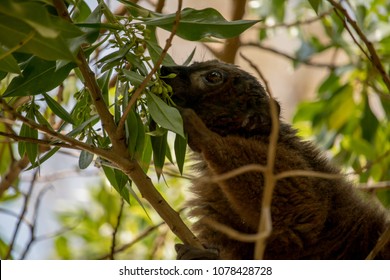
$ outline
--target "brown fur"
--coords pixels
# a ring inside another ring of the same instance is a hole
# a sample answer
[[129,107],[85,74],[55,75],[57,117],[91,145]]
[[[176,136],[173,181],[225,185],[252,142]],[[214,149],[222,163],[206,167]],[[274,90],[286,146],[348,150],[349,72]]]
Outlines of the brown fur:
[[[174,94],[173,99],[181,109],[189,144],[199,159],[198,169],[200,176],[221,174],[247,164],[255,163],[265,165],[271,125],[269,98],[262,86],[249,74],[232,65],[214,61],[193,64],[188,67],[163,67],[161,71],[163,75],[175,72],[176,78],[164,80],[173,87]],[[273,231],[267,242],[265,259],[364,259],[376,244],[378,238],[389,223],[388,213],[373,201],[365,198],[344,179],[329,180],[312,177],[291,177],[277,182],[273,197],[272,210]],[[220,259],[253,259],[254,251],[254,243],[244,243],[231,239],[224,234],[213,229],[201,220],[205,216],[242,232],[256,233],[258,226],[263,188],[263,177],[261,173],[252,172],[241,175],[218,184],[194,182],[192,190],[196,197],[188,202],[191,209],[190,214],[198,219],[193,228],[199,238],[207,247],[218,249]],[[330,163],[312,143],[300,139],[290,125],[280,121],[280,130],[275,163],[275,172],[302,169],[338,174],[339,170]],[[376,257],[390,259],[390,244]]]

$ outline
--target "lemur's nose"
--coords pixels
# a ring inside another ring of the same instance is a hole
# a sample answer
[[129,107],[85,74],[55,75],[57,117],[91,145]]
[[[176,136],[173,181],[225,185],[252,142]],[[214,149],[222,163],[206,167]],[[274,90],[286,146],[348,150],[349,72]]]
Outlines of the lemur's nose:
[[172,73],[176,73],[175,72],[173,68],[175,67],[162,66],[160,70],[160,72],[162,76],[166,76]]

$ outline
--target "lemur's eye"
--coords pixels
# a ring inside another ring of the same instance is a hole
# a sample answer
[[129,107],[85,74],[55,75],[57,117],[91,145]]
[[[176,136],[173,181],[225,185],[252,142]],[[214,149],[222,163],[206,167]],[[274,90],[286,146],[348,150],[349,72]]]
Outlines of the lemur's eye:
[[217,71],[214,70],[206,74],[204,78],[205,78],[206,82],[211,85],[217,85],[223,82],[224,78],[223,79],[223,74],[221,72]]

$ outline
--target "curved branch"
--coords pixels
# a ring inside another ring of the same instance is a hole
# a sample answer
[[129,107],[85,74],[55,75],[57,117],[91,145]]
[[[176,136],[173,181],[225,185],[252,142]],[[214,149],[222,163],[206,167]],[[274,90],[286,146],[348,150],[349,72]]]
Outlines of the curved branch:
[[[112,151],[105,150],[94,147],[90,147],[86,144],[79,146],[88,147],[86,150],[101,156],[117,166],[122,171],[135,183],[143,197],[148,201],[170,228],[184,243],[199,248],[204,248],[201,244],[181,219],[179,215],[166,201],[156,189],[149,178],[144,172],[136,160],[131,159],[125,142],[124,131],[123,127],[128,113],[143,89],[140,85],[130,101],[117,127],[111,114],[108,109],[96,80],[95,75],[90,68],[82,49],[78,55],[78,65],[84,78],[86,87],[89,89],[92,100],[101,119],[103,128],[105,129],[112,143]],[[176,29],[179,22],[182,4],[182,0],[179,0],[175,23],[170,37],[167,41],[166,45],[158,61],[153,69],[142,83],[144,88],[148,81],[157,70],[171,44]],[[63,18],[71,22],[71,20],[63,0],[53,0],[58,13]]]
[[[369,55],[363,50],[363,52],[372,63],[377,70],[381,76],[389,91],[390,91],[390,76],[386,72],[382,63],[371,41],[368,40],[368,39],[355,20],[351,17],[346,9],[339,3],[333,0],[328,0],[335,9],[341,13],[344,17],[343,21],[348,31],[347,22],[351,25],[359,37],[364,43],[368,51]],[[350,33],[351,37],[355,40],[353,35]],[[356,45],[360,46],[359,44]]]
[[253,47],[270,52],[275,54],[286,58],[295,62],[301,63],[306,65],[309,66],[321,68],[327,68],[331,70],[332,70],[338,67],[340,67],[343,65],[339,65],[329,64],[323,63],[313,62],[309,60],[301,60],[289,54],[273,48],[265,46],[257,42],[246,42],[241,44],[242,47]]

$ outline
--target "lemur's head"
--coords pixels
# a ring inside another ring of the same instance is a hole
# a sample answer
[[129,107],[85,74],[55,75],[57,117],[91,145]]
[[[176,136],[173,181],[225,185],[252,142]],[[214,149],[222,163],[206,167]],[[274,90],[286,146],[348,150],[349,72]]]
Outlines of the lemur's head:
[[166,76],[173,73],[177,75],[173,78],[165,78],[164,81],[172,87],[173,91],[172,99],[178,107],[193,109],[204,122],[209,129],[221,135],[239,135],[245,137],[250,137],[256,135],[260,135],[269,134],[271,126],[270,105],[270,99],[265,90],[256,78],[234,65],[220,62],[214,60],[199,63],[195,63],[189,66],[161,67],[161,75]]

